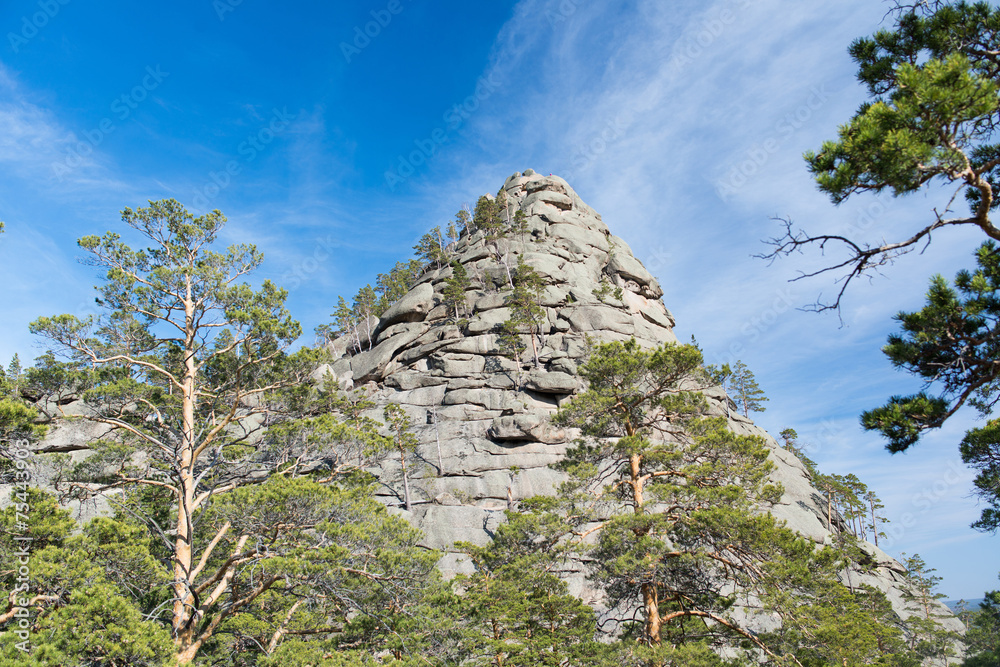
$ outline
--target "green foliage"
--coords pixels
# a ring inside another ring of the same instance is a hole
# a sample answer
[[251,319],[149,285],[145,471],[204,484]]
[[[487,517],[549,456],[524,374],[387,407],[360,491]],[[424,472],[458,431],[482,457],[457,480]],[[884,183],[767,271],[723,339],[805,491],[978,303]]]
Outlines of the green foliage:
[[484,195],[478,199],[472,218],[472,224],[475,229],[483,232],[487,243],[494,243],[504,236],[505,226],[501,208],[497,199]]
[[737,360],[732,368],[731,374],[725,379],[729,382],[737,403],[742,406],[743,416],[748,417],[750,412],[763,412],[767,409],[762,404],[769,400],[757,383],[754,375],[742,361]]
[[422,272],[423,266],[419,260],[411,259],[407,263],[397,262],[388,274],[378,274],[376,281],[376,290],[380,296],[380,311],[383,312],[401,298],[411,289]]
[[14,354],[6,372],[0,366],[0,441],[7,441],[20,438],[38,438],[45,434],[45,426],[36,423],[40,412],[22,397],[22,391],[26,389],[27,377],[21,367],[18,355]]
[[906,647],[903,623],[881,591],[864,585],[854,594],[842,586],[827,580],[814,588],[811,599],[805,604],[790,604],[777,610],[783,625],[765,636],[765,640],[779,652],[792,658],[796,661],[782,664],[796,664],[805,667],[822,667],[838,665],[879,665],[885,667],[919,667],[921,659]]
[[466,310],[466,293],[471,287],[471,282],[463,265],[456,261],[451,262],[452,274],[446,279],[443,294],[444,303],[449,309],[454,310],[456,320],[461,317],[462,312]]
[[1000,259],[995,243],[986,242],[976,252],[977,268],[974,272],[960,271],[951,286],[941,275],[932,279],[925,306],[917,312],[900,312],[895,319],[900,323],[901,333],[891,335],[883,351],[896,366],[941,387],[941,397],[932,397],[924,393],[903,397],[893,397],[887,405],[867,413],[862,418],[865,428],[880,430],[889,440],[890,451],[902,451],[915,443],[924,431],[939,426],[967,400],[987,414],[998,397],[997,372],[992,361],[1000,351],[995,334],[1000,316]]
[[407,466],[407,459],[416,452],[419,442],[413,431],[412,421],[403,408],[397,404],[387,404],[382,412],[390,430],[389,444],[397,453],[399,457],[404,493],[404,506],[407,511],[411,511],[412,507]]
[[[807,153],[806,159],[821,189],[829,193],[836,204],[857,191],[891,189],[896,195],[912,192],[933,178],[968,183],[972,201],[993,208],[993,200],[982,201],[983,190],[977,177],[992,180],[996,165],[990,165],[992,127],[988,122],[998,112],[997,68],[987,51],[997,43],[1000,11],[984,3],[959,3],[928,6],[918,2],[911,10],[898,9],[895,30],[881,30],[872,37],[858,40],[849,49],[859,68],[859,79],[867,85],[874,101],[864,105],[839,132],[839,140],[826,142],[818,153]],[[969,179],[964,172],[971,157],[971,167],[979,173]]]
[[623,299],[624,293],[622,287],[613,287],[610,281],[602,277],[599,287],[592,290],[592,294],[602,302],[607,302],[610,297],[619,303]]
[[912,614],[906,620],[910,649],[925,660],[941,660],[945,662],[955,655],[955,643],[960,641],[960,636],[944,629],[938,624],[939,620],[950,617],[950,612],[942,612],[939,601],[947,596],[935,591],[942,578],[933,575],[935,570],[928,567],[921,557],[915,554],[909,557],[904,554],[904,564],[907,570],[904,581],[903,596],[907,609]]
[[504,303],[511,311],[511,317],[502,324],[501,345],[514,353],[515,358],[519,359],[523,344],[518,334],[527,333],[531,342],[536,368],[540,363],[538,357],[538,343],[546,318],[545,313],[540,304],[544,281],[538,273],[524,261],[523,255],[519,255],[513,279],[513,290]]
[[[31,330],[48,338],[73,360],[93,367],[83,379],[66,368],[48,364],[46,382],[81,386],[86,418],[112,428],[102,440],[87,442],[92,454],[77,465],[66,457],[55,462],[57,489],[82,500],[101,492],[135,523],[127,545],[99,525],[82,539],[91,539],[92,564],[118,562],[118,570],[100,566],[91,577],[84,566],[63,568],[95,583],[109,583],[151,618],[169,625],[175,661],[185,665],[201,653],[225,655],[272,643],[306,623],[364,637],[380,635],[370,620],[402,612],[419,593],[436,557],[415,547],[416,533],[370,498],[370,488],[358,482],[369,450],[381,448],[384,439],[369,430],[360,403],[313,387],[308,377],[321,361],[322,353],[307,348],[290,355],[283,351],[301,332],[284,307],[286,293],[265,280],[258,290],[241,281],[263,260],[254,246],[238,245],[219,253],[211,249],[226,219],[218,211],[196,218],[171,199],[123,214],[123,220],[150,241],[153,247],[133,251],[113,233],[79,240],[91,263],[106,270],[106,280],[98,288],[102,315],[82,320],[70,314],[38,319]],[[359,316],[373,313],[378,301],[373,288],[365,287],[354,304]],[[151,539],[145,548],[158,565],[128,547],[142,544],[143,536]],[[129,563],[137,583],[130,585],[120,563]],[[53,578],[60,605],[67,600]],[[344,455],[362,453],[348,464]],[[317,481],[344,482],[336,488]]]
[[[978,409],[983,416],[989,416],[1000,397],[1000,382],[995,360],[1000,353],[997,334],[1000,329],[1000,255],[994,242],[986,242],[976,251],[977,270],[958,272],[952,287],[940,275],[932,279],[925,306],[919,311],[896,315],[903,332],[891,335],[883,351],[895,365],[940,388],[940,396],[931,396],[925,391],[913,395],[892,397],[884,406],[865,412],[860,419],[867,430],[877,430],[888,439],[887,448],[893,452],[903,451],[916,443],[927,430],[941,427],[947,419],[966,403]],[[997,504],[1000,500],[999,470],[996,464],[1000,432],[993,420],[985,426],[969,429],[960,446],[963,460],[979,471],[975,483],[978,494],[988,505],[974,527],[984,530],[995,530],[998,524]]]
[[973,481],[978,497],[988,506],[983,508],[980,519],[973,523],[972,527],[980,530],[994,532],[1000,527],[1000,420],[993,419],[988,422],[986,426],[973,428],[968,431],[960,444],[960,451],[963,462],[979,471]]
[[1000,663],[1000,591],[987,592],[977,611],[964,610],[958,614],[968,630],[963,639],[966,646],[966,657],[964,667],[991,667]]
[[[840,274],[840,289],[833,303],[815,303],[814,310],[838,309],[847,287],[855,277],[876,275],[881,268],[930,241],[936,230],[953,226],[974,226],[991,239],[1000,240],[1000,231],[989,217],[998,204],[996,194],[1000,179],[1000,148],[996,134],[1000,112],[1000,74],[994,53],[1000,48],[1000,9],[990,3],[957,1],[907,2],[896,0],[887,15],[892,17],[891,26],[854,42],[848,51],[858,66],[858,79],[867,86],[870,97],[839,130],[837,140],[825,141],[819,151],[805,153],[806,162],[818,185],[837,205],[857,193],[888,191],[897,196],[910,194],[935,182],[949,192],[926,223],[896,239],[849,238],[839,234],[808,234],[785,222],[785,234],[768,242],[775,249],[764,257],[775,258],[812,246],[828,251],[838,243],[848,255],[809,276],[831,271]],[[964,191],[971,210],[951,217],[955,190]]]
[[566,525],[551,514],[532,512],[522,514],[507,512],[508,522],[498,527],[494,540],[484,548],[462,543],[455,545],[466,553],[476,570],[472,575],[460,575],[451,583],[458,594],[447,595],[441,600],[448,607],[449,631],[454,647],[454,659],[468,665],[503,665],[526,667],[545,665],[570,667],[596,664],[592,659],[604,649],[595,640],[596,624],[593,610],[568,592],[566,584],[552,571],[558,566],[562,550],[560,543],[567,530]]
[[446,259],[446,252],[440,227],[436,226],[429,232],[423,235],[418,242],[413,248],[418,258],[427,264],[432,265],[438,269],[442,268]]
[[470,226],[472,223],[472,216],[467,208],[461,208],[456,214],[455,221],[461,233],[470,234]]
[[590,387],[559,410],[555,423],[576,427],[592,439],[579,444],[558,467],[571,475],[559,493],[573,529],[578,535],[598,531],[595,545],[584,549],[594,564],[593,577],[606,589],[611,606],[640,610],[644,619],[641,630],[622,618],[627,630],[652,646],[683,644],[702,633],[706,622],[753,641],[731,614],[736,599],[724,591],[733,585],[765,595],[783,580],[794,581],[785,568],[778,577],[777,567],[791,557],[810,563],[814,549],[778,525],[770,515],[753,513],[780,498],[781,490],[768,483],[768,451],[762,439],[736,435],[726,428],[725,420],[702,417],[707,405],[699,390],[713,385],[697,346],[668,344],[645,351],[633,340],[626,343],[608,343],[597,346],[579,372]]
[[32,630],[33,641],[30,657],[17,650],[13,633],[6,633],[0,641],[0,658],[13,661],[5,664],[17,664],[26,667],[61,667],[65,665],[98,665],[112,667],[166,667],[174,651],[169,633],[163,626],[146,620],[140,611],[110,585],[100,584],[73,590],[66,604],[39,618]]

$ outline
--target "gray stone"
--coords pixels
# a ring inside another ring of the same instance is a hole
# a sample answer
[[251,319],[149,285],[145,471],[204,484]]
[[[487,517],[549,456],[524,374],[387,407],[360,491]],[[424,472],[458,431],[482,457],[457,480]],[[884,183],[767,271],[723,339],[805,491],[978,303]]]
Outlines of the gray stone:
[[578,378],[566,373],[558,372],[550,372],[532,371],[528,376],[524,384],[528,388],[541,393],[568,394],[575,393],[579,386]]
[[507,297],[503,294],[498,292],[496,293],[487,294],[476,299],[474,305],[474,311],[477,312],[485,311],[503,307]]
[[422,322],[434,306],[434,291],[431,283],[424,283],[415,287],[382,315],[378,329],[383,330],[394,324],[402,322]]
[[468,354],[442,353],[435,353],[428,361],[431,370],[440,370],[442,375],[449,377],[467,377],[481,373],[485,370],[486,360],[483,356]]
[[481,334],[492,331],[498,325],[509,319],[512,313],[509,308],[503,307],[479,313],[475,318],[471,319],[467,327],[470,334]]
[[633,335],[635,327],[631,317],[627,314],[618,309],[603,305],[599,306],[581,306],[572,308],[568,313],[559,315],[568,319],[573,331],[581,332],[598,331],[610,331],[626,335]]
[[444,384],[447,381],[443,378],[409,370],[402,370],[394,373],[386,377],[385,382],[387,386],[406,391],[426,387]]
[[427,329],[416,329],[392,337],[379,344],[372,351],[361,353],[351,359],[351,366],[355,383],[362,383],[371,379],[380,379],[381,372],[390,361],[395,353],[420,336]]
[[388,394],[386,398],[387,402],[391,403],[415,406],[436,406],[440,405],[446,392],[447,386],[441,385],[419,388],[406,391],[392,392]]
[[523,414],[525,415],[502,416],[493,420],[487,434],[492,439],[500,441],[532,441],[552,444],[565,442],[568,438],[565,430],[553,427],[547,420],[536,414]]
[[540,190],[528,195],[522,203],[523,207],[530,207],[538,202],[542,202],[561,210],[567,211],[573,208],[573,199],[567,195],[547,190]]
[[548,232],[552,237],[570,240],[583,246],[587,246],[607,252],[609,248],[607,237],[600,233],[576,225],[559,223],[559,224],[554,223],[549,225]]
[[617,273],[630,280],[632,280],[642,285],[648,285],[655,281],[653,277],[642,265],[639,261],[630,255],[616,250],[608,266],[609,270]]

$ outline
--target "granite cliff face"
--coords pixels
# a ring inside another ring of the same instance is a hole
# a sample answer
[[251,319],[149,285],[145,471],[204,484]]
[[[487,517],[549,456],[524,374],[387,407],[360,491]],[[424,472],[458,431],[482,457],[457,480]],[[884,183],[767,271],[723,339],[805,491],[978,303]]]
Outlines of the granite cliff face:
[[[522,498],[554,493],[562,475],[549,466],[563,457],[575,434],[549,423],[558,407],[583,388],[576,369],[587,355],[587,337],[599,342],[634,338],[647,348],[675,340],[673,317],[661,300],[664,292],[622,239],[614,236],[598,215],[559,176],[544,177],[530,170],[510,177],[503,186],[512,212],[519,209],[528,217],[526,233],[490,243],[481,232],[463,236],[448,248],[448,259],[462,264],[473,283],[466,293],[466,322],[456,323],[442,293],[453,268],[426,271],[412,289],[371,326],[359,353],[351,336],[330,342],[333,362],[316,370],[315,377],[335,381],[342,389],[363,389],[378,406],[370,415],[380,420],[384,404],[399,404],[412,419],[419,441],[418,464],[410,468],[412,511],[403,510],[401,473],[397,460],[387,457],[378,471],[381,500],[425,532],[424,545],[444,552],[440,567],[447,574],[468,570],[469,565],[452,547],[457,540],[485,544],[509,507],[514,509]],[[713,414],[727,417],[734,432],[765,437],[770,446],[775,478],[786,490],[772,514],[814,542],[831,544],[841,526],[828,524],[826,500],[812,485],[802,463],[749,420],[742,417],[721,388],[705,392]],[[498,326],[511,316],[507,301],[509,273],[521,256],[545,282],[541,300],[546,319],[537,350],[539,363],[536,368],[530,344],[520,366],[502,351],[498,339]],[[843,574],[853,585],[868,584],[882,589],[898,611],[907,617],[900,588],[904,567],[876,547],[862,542],[875,569]],[[40,451],[72,453],[75,460],[87,456],[83,443],[103,435],[105,428],[83,421],[59,421],[39,447]],[[580,568],[566,572],[573,592],[588,602],[600,604],[601,592],[590,587]],[[105,502],[79,508],[82,520],[107,509]],[[943,624],[956,631],[963,628],[951,614]],[[5,499],[10,488],[0,488]]]
[[[626,242],[612,234],[599,215],[560,177],[545,177],[530,171],[510,177],[503,186],[509,202],[527,215],[529,233],[491,247],[480,232],[463,236],[449,248],[449,259],[462,263],[473,282],[466,294],[468,324],[460,329],[443,303],[443,290],[452,268],[426,272],[415,287],[380,319],[371,337],[371,350],[353,354],[347,337],[330,344],[337,360],[316,374],[330,373],[342,388],[366,388],[378,404],[399,403],[417,424],[420,465],[410,481],[414,488],[412,512],[402,511],[400,468],[387,460],[380,471],[383,499],[425,532],[425,545],[446,552],[441,566],[445,572],[463,571],[467,565],[450,549],[456,540],[485,544],[508,507],[515,507],[521,498],[553,493],[562,476],[548,466],[563,456],[574,434],[548,423],[557,407],[583,388],[575,370],[585,357],[587,337],[600,341],[637,339],[644,347],[675,341],[673,316],[661,301],[664,290],[633,254]],[[832,543],[839,526],[828,526],[826,502],[810,481],[802,463],[749,420],[742,417],[721,389],[706,392],[713,413],[728,416],[734,432],[763,436],[771,446],[776,478],[786,491],[772,514],[817,543]],[[509,281],[504,264],[515,265],[519,254],[546,282],[542,300],[546,318],[536,369],[529,345],[522,368],[499,350],[497,327],[511,315],[503,292]],[[852,585],[870,584],[885,591],[896,609],[906,615],[899,586],[904,568],[874,545],[862,544],[876,566],[873,573],[849,572]],[[581,576],[571,576],[571,589],[589,602],[601,598]]]

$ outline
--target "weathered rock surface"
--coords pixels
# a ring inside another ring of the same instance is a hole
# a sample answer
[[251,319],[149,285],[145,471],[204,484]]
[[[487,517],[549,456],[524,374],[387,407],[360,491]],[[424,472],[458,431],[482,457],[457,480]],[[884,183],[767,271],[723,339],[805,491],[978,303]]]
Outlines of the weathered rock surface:
[[[674,341],[674,318],[659,299],[664,293],[656,280],[562,178],[542,176],[530,170],[510,177],[504,185],[510,203],[528,214],[529,235],[500,242],[512,267],[520,256],[541,275],[546,284],[542,299],[547,323],[537,341],[537,367],[529,340],[520,366],[502,353],[497,344],[496,328],[511,315],[505,292],[507,276],[480,234],[464,235],[449,248],[449,259],[462,262],[474,286],[466,293],[467,323],[461,330],[443,304],[443,290],[451,269],[425,272],[413,289],[383,315],[359,354],[353,342],[341,338],[328,346],[336,360],[317,371],[316,378],[331,377],[342,389],[365,388],[379,405],[398,403],[413,419],[419,440],[418,463],[411,472],[412,512],[403,512],[399,464],[389,457],[378,470],[382,500],[425,532],[424,545],[446,552],[440,567],[448,574],[466,570],[469,564],[450,549],[456,540],[484,545],[503,518],[503,511],[525,497],[553,493],[562,476],[550,467],[564,455],[575,434],[551,424],[550,417],[564,401],[583,388],[576,369],[587,355],[587,337],[600,341],[636,339],[646,348]],[[819,544],[833,541],[822,496],[811,484],[801,463],[750,421],[734,415],[730,424],[736,432],[764,436],[771,445],[775,480],[784,484],[785,494],[773,513],[798,532]],[[875,574],[853,579],[881,588],[901,611],[901,565],[872,545],[865,546],[878,566]],[[716,414],[729,415],[730,399],[719,389],[705,393]],[[570,588],[587,602],[600,597],[578,576]],[[57,429],[51,443],[61,447],[78,440]]]

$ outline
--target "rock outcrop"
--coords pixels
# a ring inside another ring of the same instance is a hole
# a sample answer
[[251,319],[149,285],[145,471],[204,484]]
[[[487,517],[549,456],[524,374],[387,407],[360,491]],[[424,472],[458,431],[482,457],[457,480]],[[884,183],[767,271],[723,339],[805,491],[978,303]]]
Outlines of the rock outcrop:
[[[401,404],[417,426],[422,463],[410,481],[414,490],[412,512],[401,510],[400,469],[391,459],[380,469],[381,497],[424,531],[426,546],[446,552],[441,567],[448,574],[468,567],[451,546],[457,540],[486,544],[507,509],[528,496],[553,493],[562,476],[549,466],[564,456],[573,434],[550,423],[550,417],[564,401],[583,388],[575,370],[587,355],[588,338],[600,341],[636,339],[646,347],[674,341],[674,318],[661,300],[664,291],[623,240],[613,235],[601,219],[562,178],[528,172],[511,176],[503,186],[509,205],[526,213],[529,232],[490,248],[481,232],[463,236],[448,248],[449,259],[460,262],[474,280],[466,294],[467,322],[460,327],[443,304],[445,282],[453,270],[449,267],[424,273],[418,284],[380,319],[372,350],[349,356],[347,344],[331,344],[340,357],[327,368],[341,387],[365,388],[378,404]],[[776,478],[786,491],[773,513],[787,525],[817,543],[834,542],[823,496],[812,486],[803,464],[751,421],[742,417],[721,389],[706,393],[715,414],[728,415],[734,432],[763,436],[771,446]],[[503,293],[508,280],[504,265],[513,266],[519,254],[545,280],[541,302],[546,316],[537,369],[532,362],[519,368],[498,346],[497,329],[511,315]],[[902,611],[902,565],[873,545],[863,543],[876,567],[873,574],[850,573],[854,586],[864,582],[885,591],[896,609]],[[570,587],[587,601],[600,597],[578,576]]]
[[[380,419],[384,404],[398,403],[412,419],[419,441],[418,464],[410,469],[412,511],[403,510],[400,468],[392,456],[385,459],[378,472],[381,500],[425,532],[424,545],[445,552],[440,566],[447,574],[466,570],[468,564],[452,549],[456,540],[485,544],[504,517],[504,512],[526,497],[553,493],[562,477],[550,466],[564,456],[574,434],[549,422],[555,410],[583,387],[576,370],[587,355],[588,341],[635,340],[648,347],[674,341],[674,318],[661,300],[663,290],[622,239],[614,236],[598,215],[562,178],[527,172],[509,177],[503,187],[512,212],[519,209],[528,217],[526,233],[489,244],[481,231],[464,236],[447,248],[449,260],[461,263],[470,277],[464,322],[455,322],[452,310],[444,305],[444,288],[452,267],[426,271],[408,293],[366,329],[365,351],[358,353],[352,339],[343,338],[328,344],[334,360],[313,374],[346,389],[364,389],[379,406],[371,415]],[[802,463],[751,421],[740,416],[721,388],[705,393],[714,414],[728,416],[734,432],[764,437],[771,446],[776,478],[786,492],[772,512],[794,530],[818,543],[833,543],[835,527],[828,524],[826,502],[811,483]],[[545,314],[535,366],[530,344],[522,366],[505,354],[498,343],[498,328],[512,313],[507,304],[508,270],[521,256],[546,283],[540,300]],[[896,609],[904,613],[901,587],[903,566],[875,546],[862,543],[876,567],[872,573],[851,572],[852,584],[866,583],[885,591]],[[86,440],[81,421],[55,428],[42,447],[84,455],[75,444]],[[571,577],[571,590],[589,603],[601,598],[582,576]],[[962,628],[956,618],[948,617],[949,630]]]

